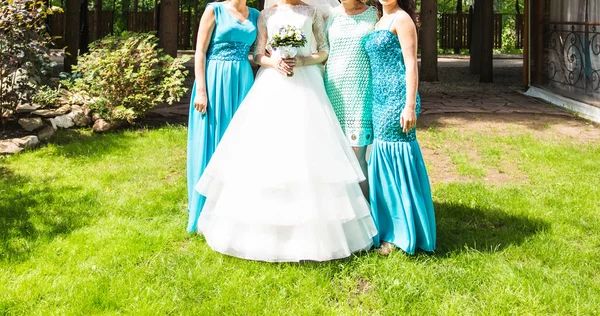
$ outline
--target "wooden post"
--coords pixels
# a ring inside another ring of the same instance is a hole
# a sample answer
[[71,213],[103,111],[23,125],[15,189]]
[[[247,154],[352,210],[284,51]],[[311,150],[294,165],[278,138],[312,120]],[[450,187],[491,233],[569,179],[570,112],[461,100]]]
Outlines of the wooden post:
[[484,0],[482,8],[482,23],[481,27],[482,31],[481,46],[481,59],[480,82],[485,83],[489,83],[493,82],[493,59],[494,37],[494,23],[495,25],[493,6],[493,0]]
[[95,0],[94,6],[95,12],[94,11],[95,19],[94,40],[96,40],[100,39],[103,35],[103,27],[102,14],[103,16],[102,7],[102,0]]
[[[523,57],[523,61],[522,82],[524,87],[529,87],[530,83],[529,81],[530,73],[530,66],[529,68],[530,60],[530,38],[529,34],[530,30],[530,23],[529,25],[531,11],[529,7],[530,3],[530,0],[524,0],[524,29],[523,34],[524,34]],[[518,7],[518,0],[517,5]]]
[[65,24],[67,22],[69,27],[65,27],[65,34],[66,56],[64,62],[64,72],[71,72],[71,67],[76,64],[77,60],[79,46],[80,32],[80,13],[81,5],[80,0],[66,0]]
[[422,46],[421,55],[421,64],[420,79],[423,81],[438,81],[437,44],[437,0],[423,0],[421,8],[421,16],[422,25],[420,34]]
[[89,44],[89,26],[88,22],[89,14],[88,4],[88,0],[81,0],[80,19],[80,40],[79,44],[80,54],[86,54],[89,50],[88,46]]
[[479,75],[481,68],[481,51],[482,19],[482,2],[485,0],[475,0],[474,5],[474,12],[472,22],[471,48],[470,53],[470,73]]
[[455,38],[454,49],[454,53],[456,54],[460,54],[460,49],[462,48],[463,36],[463,15],[462,17],[463,9],[462,0],[458,0],[457,3],[456,9],[457,23],[457,30]]
[[173,57],[177,57],[178,31],[178,27],[179,21],[178,17],[179,9],[178,0],[162,0],[161,2],[159,18],[159,46],[163,48],[165,52]]
[[531,58],[530,59],[530,84],[535,85],[541,85],[543,82],[542,73],[543,75],[543,40],[544,30],[543,26],[544,20],[544,0],[530,0],[531,10],[530,33],[529,37]]

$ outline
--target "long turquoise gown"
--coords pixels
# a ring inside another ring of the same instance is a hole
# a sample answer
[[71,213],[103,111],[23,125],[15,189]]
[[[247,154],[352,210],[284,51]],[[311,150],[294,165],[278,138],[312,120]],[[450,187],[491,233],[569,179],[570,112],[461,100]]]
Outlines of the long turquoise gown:
[[[418,248],[432,252],[436,245],[436,232],[434,212],[429,180],[419,145],[416,138],[416,127],[407,133],[403,133],[400,126],[400,115],[406,104],[406,70],[398,37],[388,30],[377,30],[368,35],[365,40],[365,48],[369,56],[372,73],[373,101],[372,113],[373,117],[374,139],[368,167],[369,174],[370,196],[372,215],[378,230],[378,235],[374,237],[374,246],[379,247],[381,241],[390,242],[411,255]],[[417,93],[416,106],[416,113],[419,114],[421,103]]]
[[253,72],[248,59],[250,49],[257,36],[257,20],[260,13],[255,9],[249,7],[249,15],[247,20],[243,22],[236,20],[221,3],[208,3],[213,7],[215,14],[215,26],[207,54],[206,73],[206,87],[208,102],[207,113],[203,115],[195,109],[193,104],[197,88],[195,83],[192,91],[190,105],[188,132],[187,167],[188,201],[188,209],[189,215],[187,231],[192,232],[197,230],[197,222],[205,200],[194,188],[208,163],[236,110],[250,89],[254,81]]

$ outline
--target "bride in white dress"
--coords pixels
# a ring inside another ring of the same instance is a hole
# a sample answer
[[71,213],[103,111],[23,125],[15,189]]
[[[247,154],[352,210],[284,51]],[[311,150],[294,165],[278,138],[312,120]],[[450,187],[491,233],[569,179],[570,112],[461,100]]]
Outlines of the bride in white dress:
[[[358,183],[365,179],[358,162],[339,125],[324,88],[322,62],[326,59],[328,48],[324,33],[324,22],[321,10],[297,0],[284,0],[269,7],[260,14],[255,59],[262,66],[253,86],[236,113],[196,187],[207,200],[199,218],[198,228],[211,248],[221,253],[247,259],[275,262],[308,260],[323,261],[348,257],[354,252],[370,249],[376,230],[368,207]],[[292,78],[283,74],[290,69],[273,54],[271,58],[264,54],[268,38],[283,26],[290,24],[302,30],[308,39],[306,45],[298,50]]]

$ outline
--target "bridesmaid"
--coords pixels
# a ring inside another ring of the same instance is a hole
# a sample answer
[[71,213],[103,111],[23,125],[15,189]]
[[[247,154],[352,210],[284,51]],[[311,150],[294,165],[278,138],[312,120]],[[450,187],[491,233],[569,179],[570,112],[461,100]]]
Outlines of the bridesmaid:
[[200,22],[195,59],[195,81],[191,96],[188,131],[187,172],[188,190],[188,209],[189,215],[187,232],[197,231],[197,221],[206,199],[194,189],[232,117],[254,82],[253,73],[249,60],[249,51],[257,36],[257,29],[256,25],[259,14],[258,10],[248,7],[245,0],[227,0],[229,1],[211,3],[207,5]]
[[365,41],[365,47],[370,59],[372,73],[374,141],[369,161],[370,187],[370,198],[373,217],[379,232],[374,241],[375,246],[381,245],[380,253],[387,255],[396,246],[412,255],[417,247],[426,251],[434,251],[436,243],[436,232],[434,212],[429,180],[419,145],[416,138],[416,130],[417,114],[420,110],[420,98],[417,91],[418,80],[417,51],[417,35],[415,21],[415,0],[379,0],[382,10],[382,18]]
[[[337,118],[358,159],[364,174],[367,175],[366,149],[373,139],[371,112],[372,100],[372,91],[368,84],[370,80],[370,69],[368,56],[364,48],[363,41],[366,35],[373,31],[378,19],[377,12],[374,8],[367,5],[361,0],[341,0],[342,5],[335,8],[327,21],[327,29],[326,33],[330,47],[329,55],[326,67],[325,86]],[[368,200],[368,181],[364,181],[360,185],[364,195]]]

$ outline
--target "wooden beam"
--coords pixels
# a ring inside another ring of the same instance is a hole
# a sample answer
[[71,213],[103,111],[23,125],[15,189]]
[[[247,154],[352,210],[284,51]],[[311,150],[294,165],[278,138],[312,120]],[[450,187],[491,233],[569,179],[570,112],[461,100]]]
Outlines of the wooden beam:
[[481,66],[481,38],[482,32],[481,27],[482,21],[481,17],[482,9],[482,2],[485,0],[474,0],[474,11],[471,26],[471,34],[470,61],[470,70],[471,74],[480,74]]
[[530,22],[529,24],[530,18],[530,0],[524,0],[524,32],[523,59],[523,63],[522,78],[523,86],[529,87],[530,83],[530,66],[529,68],[530,62]]
[[493,46],[494,32],[493,34],[494,23],[493,0],[484,0],[482,4],[482,15],[481,13],[482,21],[481,28],[482,32],[481,41],[481,59],[480,82],[485,83],[489,83],[493,82]]
[[434,81],[438,81],[437,46],[437,0],[422,0],[421,11],[420,17],[422,22],[421,32],[420,32],[422,48],[421,49],[421,61],[420,80],[429,82]]

